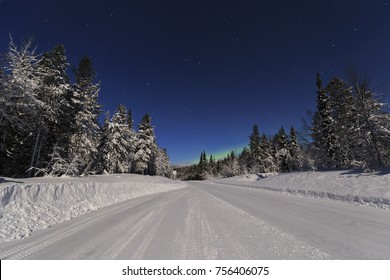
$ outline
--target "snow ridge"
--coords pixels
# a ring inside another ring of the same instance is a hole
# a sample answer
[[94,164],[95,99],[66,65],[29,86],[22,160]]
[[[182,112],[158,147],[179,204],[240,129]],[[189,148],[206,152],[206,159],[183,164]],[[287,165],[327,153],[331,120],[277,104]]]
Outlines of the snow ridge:
[[355,195],[343,195],[327,192],[323,192],[304,190],[295,189],[281,188],[280,189],[272,187],[252,186],[247,187],[260,189],[270,191],[274,191],[294,195],[298,195],[311,197],[325,199],[329,199],[347,202],[363,205],[386,209],[390,209],[390,200],[385,198],[371,197],[366,197]]
[[13,182],[10,180],[0,184],[0,196],[1,200],[0,209],[0,243],[29,236],[33,231],[49,227],[52,225],[57,224],[94,210],[130,199],[150,194],[182,188],[186,186],[185,184],[160,177],[141,176],[132,174],[121,175],[116,175],[94,176],[75,178],[38,178],[34,179],[18,180],[23,182]]
[[224,179],[213,180],[214,183],[238,186],[278,192],[293,195],[323,199],[330,199],[339,201],[385,209],[390,209],[390,174],[379,175],[375,174],[367,174],[355,173],[347,171],[328,171],[326,172],[297,172],[285,174],[250,174]]

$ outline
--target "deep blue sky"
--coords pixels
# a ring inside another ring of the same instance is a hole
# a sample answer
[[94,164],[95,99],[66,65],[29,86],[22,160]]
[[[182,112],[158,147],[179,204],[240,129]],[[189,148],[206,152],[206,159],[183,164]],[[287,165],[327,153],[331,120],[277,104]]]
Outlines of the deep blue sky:
[[248,137],[254,123],[258,123],[261,133],[274,134],[282,124],[288,129],[292,124],[301,129],[301,119],[308,109],[315,110],[315,74],[320,71],[325,82],[334,77],[344,77],[348,68],[353,67],[372,76],[375,90],[389,93],[390,61],[390,1],[211,1],[98,1],[0,0],[0,52],[6,52],[10,32],[17,42],[35,34],[38,52],[45,52],[61,42],[66,48],[69,61],[74,67],[83,55],[91,56],[97,72],[97,78],[102,84],[100,101],[112,114],[118,104],[122,103],[132,110],[137,124],[144,113],[151,113],[159,146],[166,147],[173,163],[182,163],[197,160],[201,151],[214,154],[240,148],[248,143]]

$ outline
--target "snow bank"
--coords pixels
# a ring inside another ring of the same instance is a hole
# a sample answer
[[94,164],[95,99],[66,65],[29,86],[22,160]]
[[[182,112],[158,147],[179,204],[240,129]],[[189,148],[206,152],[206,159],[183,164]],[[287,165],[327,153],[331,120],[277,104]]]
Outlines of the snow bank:
[[182,188],[187,186],[183,183],[160,177],[153,177],[128,174],[120,175],[112,175],[92,176],[76,178],[54,178],[50,177],[27,179],[16,179],[0,178],[0,243],[14,239],[22,238],[29,235],[33,231],[51,226],[51,225],[71,219],[84,213],[140,196]]
[[337,200],[349,202],[361,205],[366,205],[381,208],[390,209],[390,172],[362,173],[351,171],[334,171],[318,172],[301,172],[278,174],[258,174],[260,175],[251,174],[216,180],[212,180],[216,183],[220,183],[239,186],[243,186],[298,195]]

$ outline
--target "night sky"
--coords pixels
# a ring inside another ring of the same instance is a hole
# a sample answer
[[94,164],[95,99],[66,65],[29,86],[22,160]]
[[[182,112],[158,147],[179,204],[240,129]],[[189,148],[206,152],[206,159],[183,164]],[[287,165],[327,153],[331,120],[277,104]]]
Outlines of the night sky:
[[104,105],[103,110],[113,113],[120,102],[132,110],[136,125],[145,113],[149,113],[152,117],[159,146],[166,147],[173,163],[187,163],[198,159],[201,151],[206,150],[207,154],[226,153],[235,148],[238,152],[247,143],[253,124],[257,123],[261,133],[274,134],[283,124],[287,131],[292,124],[300,129],[307,110],[314,110],[316,94],[315,75],[320,72],[325,82],[334,77],[345,77],[348,69],[352,67],[371,76],[374,90],[388,94],[390,87],[390,2],[384,1],[204,1],[98,1],[0,0],[0,54],[7,51],[10,32],[18,43],[34,34],[39,53],[49,50],[60,43],[65,46],[70,64],[75,67],[82,56],[91,55],[97,74],[97,78],[102,84],[99,102]]

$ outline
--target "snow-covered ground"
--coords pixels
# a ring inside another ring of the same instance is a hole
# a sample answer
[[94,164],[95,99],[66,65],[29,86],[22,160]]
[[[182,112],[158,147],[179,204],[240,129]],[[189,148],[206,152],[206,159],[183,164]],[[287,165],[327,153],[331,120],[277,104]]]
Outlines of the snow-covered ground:
[[75,177],[55,178],[51,177],[24,179],[13,179],[0,177],[0,243],[29,236],[35,230],[46,228],[81,215],[87,212],[124,201],[133,198],[155,193],[168,191],[185,187],[185,183],[174,181],[160,177],[153,177],[128,174],[112,175],[93,176],[74,178]]
[[362,173],[344,170],[346,171],[304,172],[299,172],[279,174],[251,174],[222,179],[210,180],[213,182],[239,186],[243,186],[298,195],[337,200],[363,205],[367,205],[380,208],[390,209],[390,171],[384,171],[372,173]]
[[187,183],[188,187],[135,198],[93,211],[43,230],[35,231],[28,238],[0,243],[0,259],[139,259],[339,259],[390,259],[390,211],[369,207],[360,207],[347,203],[340,203],[333,200],[322,200],[244,187],[197,181]]
[[[300,172],[287,174],[247,175],[224,179],[182,183],[163,178],[133,175],[116,175],[73,178],[0,179],[0,259],[168,259],[346,259],[388,259],[390,250],[390,212],[378,208],[390,208],[390,173],[361,174],[348,171],[331,171],[327,172]],[[337,203],[334,199],[378,207],[357,207],[349,203]],[[325,200],[314,199],[310,197],[329,198]]]

